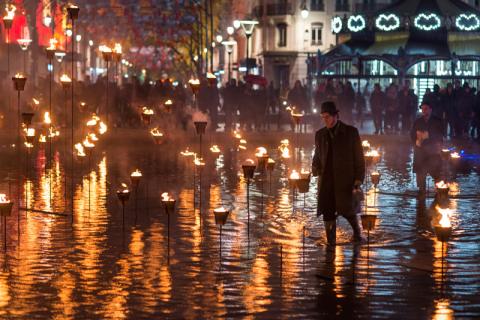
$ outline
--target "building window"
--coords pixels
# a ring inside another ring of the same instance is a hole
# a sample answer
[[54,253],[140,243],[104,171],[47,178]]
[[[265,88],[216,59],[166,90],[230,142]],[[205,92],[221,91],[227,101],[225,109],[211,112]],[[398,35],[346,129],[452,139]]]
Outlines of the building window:
[[311,44],[314,45],[321,45],[322,43],[322,34],[323,24],[321,23],[313,23],[311,27]]
[[336,0],[335,4],[335,11],[339,12],[344,12],[349,11],[349,1],[347,0]]
[[310,0],[310,10],[313,11],[324,11],[324,1],[322,0]]
[[281,24],[277,24],[278,40],[278,47],[286,47],[287,45],[287,24],[285,23],[279,23]]

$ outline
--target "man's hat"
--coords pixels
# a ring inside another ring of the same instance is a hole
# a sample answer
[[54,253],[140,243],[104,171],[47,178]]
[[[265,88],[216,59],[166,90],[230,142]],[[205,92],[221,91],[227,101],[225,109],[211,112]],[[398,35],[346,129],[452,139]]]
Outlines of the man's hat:
[[338,114],[339,110],[336,107],[335,103],[332,101],[325,101],[327,102],[323,102],[321,106],[321,110],[320,113],[329,113],[330,115],[334,115]]

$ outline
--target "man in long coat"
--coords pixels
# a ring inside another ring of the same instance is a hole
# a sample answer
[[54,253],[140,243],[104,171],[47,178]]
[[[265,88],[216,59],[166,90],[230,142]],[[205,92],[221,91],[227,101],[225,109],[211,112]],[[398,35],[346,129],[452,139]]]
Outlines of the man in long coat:
[[318,176],[318,200],[317,215],[323,215],[326,231],[327,241],[330,247],[335,246],[336,232],[336,215],[341,215],[348,221],[354,232],[353,240],[358,241],[362,240],[359,222],[354,205],[354,193],[358,191],[365,177],[365,162],[360,137],[357,129],[340,121],[337,109],[334,102],[328,101],[321,104],[321,115],[326,127],[317,131],[315,137],[315,151],[312,166],[312,172],[314,176]]
[[440,178],[441,170],[441,158],[440,154],[441,150],[441,146],[443,139],[443,125],[441,120],[433,115],[433,109],[428,103],[424,102],[421,107],[422,112],[422,116],[415,120],[410,133],[412,141],[415,144],[414,151],[413,170],[416,174],[417,187],[419,188],[419,195],[424,196],[426,189],[426,180],[427,174],[430,174],[434,180],[438,180]]

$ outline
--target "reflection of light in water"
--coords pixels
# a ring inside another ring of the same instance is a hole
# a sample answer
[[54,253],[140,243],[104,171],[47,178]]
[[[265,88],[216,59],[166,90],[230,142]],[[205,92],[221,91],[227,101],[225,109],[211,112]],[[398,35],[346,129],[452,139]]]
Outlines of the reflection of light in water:
[[[374,192],[374,191],[375,190],[371,189],[366,192],[368,193],[364,194],[365,196],[365,204],[367,207],[367,213],[372,214],[378,214],[380,210],[376,207],[378,204],[378,192]],[[362,214],[363,212],[364,214],[365,208],[364,206]]]
[[[11,272],[1,272],[0,275],[0,306],[1,308],[6,307],[9,305],[11,299],[10,292],[10,286],[8,285],[8,281],[10,273]],[[0,315],[4,315],[4,313],[0,313]]]
[[[435,240],[433,245],[434,253],[433,271],[433,275],[435,282],[438,286],[441,286],[444,279],[442,279],[442,242]],[[444,252],[443,253],[444,256],[443,261],[443,277],[446,277],[446,272],[448,265],[446,257],[447,257],[448,249],[448,243],[445,243],[445,244],[443,248]]]
[[435,320],[448,320],[453,319],[454,314],[452,309],[450,307],[450,303],[449,299],[439,299],[435,300],[435,310],[432,319]]
[[25,203],[25,207],[28,208],[29,208],[33,207],[34,199],[33,184],[31,180],[29,179],[27,179],[24,184],[24,188],[26,197],[26,202],[27,200],[29,201]]
[[340,246],[336,246],[335,249],[335,257],[334,266],[333,279],[334,289],[333,289],[335,293],[337,298],[342,298],[345,296],[342,292],[343,287],[342,282],[342,278],[341,273],[344,268],[345,264],[345,256],[344,256],[342,248]]
[[271,288],[268,282],[270,276],[269,265],[264,257],[264,253],[258,253],[253,264],[252,269],[250,272],[251,276],[249,283],[245,287],[244,291],[243,291],[245,307],[249,315],[250,314],[267,311],[266,306],[271,305]]

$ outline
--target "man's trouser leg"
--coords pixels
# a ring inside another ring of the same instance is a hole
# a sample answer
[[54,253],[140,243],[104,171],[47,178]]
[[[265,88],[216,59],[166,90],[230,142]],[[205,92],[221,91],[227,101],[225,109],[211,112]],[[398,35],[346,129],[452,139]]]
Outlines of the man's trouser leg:
[[417,186],[419,189],[419,193],[421,194],[425,194],[426,190],[426,180],[427,176],[426,172],[422,170],[416,173],[416,180]]
[[353,231],[353,241],[362,241],[363,239],[361,232],[360,226],[360,222],[358,217],[359,216],[355,214],[355,215],[347,217],[345,217],[351,226]]
[[329,246],[335,246],[336,244],[336,220],[324,220],[325,230],[326,234],[327,242]]

